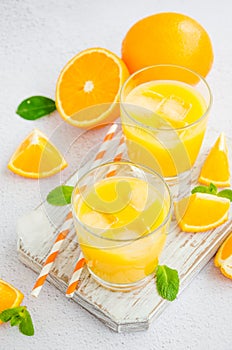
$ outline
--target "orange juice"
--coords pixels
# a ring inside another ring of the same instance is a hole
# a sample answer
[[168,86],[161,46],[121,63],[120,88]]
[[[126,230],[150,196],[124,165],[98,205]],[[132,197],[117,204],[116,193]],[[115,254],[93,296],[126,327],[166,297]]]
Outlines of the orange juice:
[[158,189],[144,179],[128,177],[115,177],[103,179],[89,187],[85,195],[75,196],[73,203],[74,212],[77,219],[75,223],[77,231],[78,240],[89,269],[95,277],[110,284],[117,285],[130,285],[142,280],[154,272],[158,262],[158,258],[164,245],[166,238],[166,233],[168,222],[167,218],[170,208],[170,198],[164,200],[163,195]]
[[[129,158],[136,163],[143,164],[159,172],[165,177],[174,177],[186,171],[191,169],[198,155],[204,136],[206,128],[208,116],[208,111],[211,101],[211,97],[209,89],[205,81],[201,80],[199,76],[195,77],[195,86],[187,82],[193,80],[194,73],[187,70],[185,73],[186,82],[178,80],[178,70],[184,70],[184,68],[173,66],[157,66],[149,67],[136,73],[130,77],[123,87],[121,95],[121,110],[122,126],[126,139]],[[165,79],[160,79],[163,74]],[[202,88],[204,94],[200,93]],[[201,88],[196,88],[199,84]],[[170,73],[170,79],[167,78]]]

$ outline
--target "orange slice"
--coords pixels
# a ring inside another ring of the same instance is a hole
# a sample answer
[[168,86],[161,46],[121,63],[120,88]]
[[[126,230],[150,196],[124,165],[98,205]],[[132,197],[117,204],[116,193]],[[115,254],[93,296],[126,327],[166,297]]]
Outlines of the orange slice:
[[218,197],[210,194],[202,193],[193,193],[190,197],[186,197],[174,204],[176,218],[179,225],[182,231],[191,232],[200,232],[209,230],[215,228],[223,223],[228,220],[228,214],[230,206],[230,200],[226,198]]
[[16,150],[12,156],[8,164],[8,168],[14,173],[25,177],[32,178],[42,178],[50,176],[57,173],[61,170],[65,168],[67,164],[65,160],[59,151],[52,143],[48,141],[47,137],[41,132],[37,129],[34,129],[26,138],[20,145]]
[[212,148],[209,153],[202,168],[198,181],[203,184],[208,185],[213,182],[217,187],[223,187],[230,186],[230,171],[228,155],[228,150],[226,140],[224,133],[221,134]]
[[214,262],[216,267],[219,267],[223,275],[231,279],[232,279],[232,231],[229,236],[227,238],[223,243],[219,249],[215,257]]
[[[18,290],[8,283],[0,279],[0,313],[6,309],[16,307],[20,305],[24,297],[24,295]],[[0,320],[0,324],[2,323]]]
[[62,118],[69,123],[75,126],[80,127],[87,128],[111,121],[119,116],[119,94],[122,85],[129,75],[128,69],[123,61],[115,54],[103,48],[92,48],[83,51],[72,58],[65,66],[61,72],[57,82],[56,93],[56,106]]

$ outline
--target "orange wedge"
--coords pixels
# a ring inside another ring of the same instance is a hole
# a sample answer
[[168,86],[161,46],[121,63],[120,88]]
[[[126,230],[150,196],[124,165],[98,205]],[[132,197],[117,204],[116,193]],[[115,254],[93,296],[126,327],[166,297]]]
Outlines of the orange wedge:
[[93,48],[82,51],[72,58],[65,66],[61,72],[57,82],[56,91],[56,106],[62,118],[69,123],[77,127],[88,128],[96,126],[106,122],[110,122],[119,116],[119,94],[122,85],[129,75],[128,69],[123,61],[115,54],[103,48]]
[[208,185],[213,182],[217,187],[225,187],[230,186],[230,171],[228,155],[228,151],[225,134],[221,132],[221,134],[212,148],[209,153],[202,168],[198,181],[203,184]]
[[[24,295],[18,290],[8,283],[0,279],[0,313],[6,309],[16,307],[20,305],[24,297]],[[2,323],[0,320],[0,324]]]
[[179,225],[182,231],[191,232],[200,232],[209,230],[215,228],[223,223],[228,220],[228,214],[230,206],[230,200],[226,198],[218,197],[210,194],[202,193],[193,193],[190,197],[186,197],[174,204],[176,218]]
[[231,279],[232,279],[232,231],[229,236],[227,238],[223,243],[219,249],[215,257],[214,262],[216,267],[219,267],[223,275]]
[[14,173],[25,177],[32,178],[42,178],[50,176],[56,174],[67,166],[67,164],[65,160],[59,151],[52,143],[48,141],[47,137],[41,132],[37,129],[34,129],[26,138],[20,145],[16,150],[12,156],[8,164],[8,168]]

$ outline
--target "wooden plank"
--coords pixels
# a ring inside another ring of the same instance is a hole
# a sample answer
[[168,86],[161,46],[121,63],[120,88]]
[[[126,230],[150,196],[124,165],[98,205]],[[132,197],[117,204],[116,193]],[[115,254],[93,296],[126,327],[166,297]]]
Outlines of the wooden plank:
[[[118,332],[133,332],[147,329],[152,321],[156,319],[169,304],[169,302],[160,298],[156,290],[154,278],[143,288],[129,292],[114,292],[106,289],[96,283],[85,268],[81,276],[81,282],[78,290],[74,295],[73,299],[109,327]],[[176,226],[175,219],[172,220],[171,229],[160,261],[178,270],[180,275],[180,294],[194,277],[205,265],[209,261],[232,228],[231,213],[229,221],[216,229],[202,233],[184,233]],[[67,212],[71,208],[65,207],[53,208],[46,203],[42,203],[39,207],[19,220],[18,227],[18,253],[20,261],[38,273],[57,233],[57,228],[63,221]],[[78,255],[80,252],[76,238],[75,232],[73,228],[56,261],[48,280],[58,288],[61,292],[65,292]],[[199,170],[209,148],[214,142],[218,134],[214,130],[209,130],[205,142],[204,149],[193,170],[191,179],[185,183],[185,188],[181,189],[182,193],[188,193],[190,189],[197,181]],[[77,179],[76,173],[66,182],[73,185]],[[110,154],[115,148],[113,141],[106,159],[110,159]],[[231,153],[230,149],[230,164],[232,164]],[[230,140],[229,149],[232,144]]]

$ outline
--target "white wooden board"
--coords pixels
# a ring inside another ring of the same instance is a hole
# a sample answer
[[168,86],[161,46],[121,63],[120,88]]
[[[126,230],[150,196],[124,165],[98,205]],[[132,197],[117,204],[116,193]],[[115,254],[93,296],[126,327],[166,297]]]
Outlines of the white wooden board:
[[[154,278],[143,288],[128,292],[114,292],[106,289],[96,283],[85,268],[82,274],[79,288],[74,295],[73,299],[110,328],[119,332],[130,332],[144,330],[148,328],[151,322],[155,320],[170,303],[160,298],[156,290]],[[227,236],[232,228],[231,213],[230,218],[224,225],[207,232],[194,234],[181,232],[175,223],[175,219],[172,220],[172,227],[176,227],[168,236],[166,244],[159,263],[178,269],[180,277],[180,293],[213,256],[220,245]],[[17,229],[18,235],[18,254],[20,261],[38,273],[42,266],[57,234],[57,229],[62,223],[70,207],[52,207],[45,202],[33,211],[19,220]],[[76,238],[74,227],[68,236],[49,276],[48,280],[58,288],[64,294],[69,281],[78,256],[80,252]],[[197,179],[201,165],[208,151],[218,136],[217,132],[211,129],[207,133],[201,154],[194,167],[191,177],[182,192],[189,193],[190,189],[197,184]],[[104,160],[112,159],[120,134],[116,139],[112,141]],[[74,186],[77,180],[76,172],[66,183]],[[232,141],[229,140],[230,165],[232,163],[231,152]],[[83,171],[92,163],[90,158],[90,162]],[[175,302],[178,302],[178,297]]]

